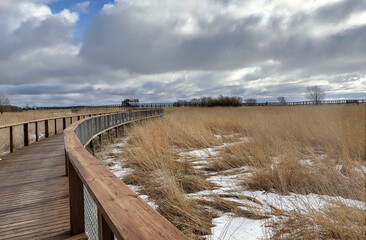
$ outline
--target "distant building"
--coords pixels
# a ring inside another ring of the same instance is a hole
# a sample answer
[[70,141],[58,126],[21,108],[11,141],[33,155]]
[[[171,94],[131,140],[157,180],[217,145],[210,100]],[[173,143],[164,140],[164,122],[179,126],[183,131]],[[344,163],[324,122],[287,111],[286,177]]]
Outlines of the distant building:
[[138,106],[139,100],[140,99],[125,99],[123,100],[122,101],[122,107],[133,107]]

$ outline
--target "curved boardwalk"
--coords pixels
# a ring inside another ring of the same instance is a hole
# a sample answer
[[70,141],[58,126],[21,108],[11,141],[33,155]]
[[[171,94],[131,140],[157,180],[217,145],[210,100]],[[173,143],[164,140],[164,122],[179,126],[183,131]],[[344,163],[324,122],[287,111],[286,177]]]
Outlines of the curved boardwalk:
[[0,162],[0,239],[66,239],[70,237],[69,202],[68,179],[65,173],[65,160],[63,134],[59,134],[26,147],[20,149],[13,153],[4,156]]

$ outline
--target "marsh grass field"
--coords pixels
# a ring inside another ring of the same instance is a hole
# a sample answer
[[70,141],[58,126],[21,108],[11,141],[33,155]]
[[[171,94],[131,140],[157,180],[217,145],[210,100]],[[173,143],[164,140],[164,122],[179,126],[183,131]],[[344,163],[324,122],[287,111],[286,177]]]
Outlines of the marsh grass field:
[[[115,161],[106,163],[112,169],[117,162],[124,168],[130,170],[120,176],[126,184],[138,187],[139,194],[146,195],[159,212],[191,239],[213,238],[218,239],[232,237],[227,228],[218,236],[214,236],[215,219],[224,216],[258,222],[264,232],[260,237],[272,239],[365,239],[365,176],[366,170],[365,147],[365,105],[324,105],[320,106],[224,108],[176,108],[166,109],[164,117],[135,124],[126,130],[125,143],[114,149],[107,145],[96,156],[103,161],[112,157]],[[276,196],[280,202],[264,201],[269,196]],[[240,228],[248,227],[244,223]],[[289,198],[293,201],[282,201]],[[230,222],[224,227],[229,228]]]

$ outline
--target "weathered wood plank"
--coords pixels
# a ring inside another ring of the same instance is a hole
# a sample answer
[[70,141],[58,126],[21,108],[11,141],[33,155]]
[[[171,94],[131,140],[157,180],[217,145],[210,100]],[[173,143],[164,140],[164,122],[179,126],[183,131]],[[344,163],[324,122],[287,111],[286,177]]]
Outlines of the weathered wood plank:
[[83,184],[75,170],[73,166],[70,164],[68,168],[69,185],[70,203],[70,219],[71,233],[74,235],[79,234],[84,232],[84,207],[83,188]]
[[58,136],[53,136],[46,140],[41,140],[27,147],[22,148],[15,152],[4,156],[0,162],[0,239],[65,239],[71,237],[70,233],[69,200],[68,180],[64,173],[64,157],[63,138],[61,134]]

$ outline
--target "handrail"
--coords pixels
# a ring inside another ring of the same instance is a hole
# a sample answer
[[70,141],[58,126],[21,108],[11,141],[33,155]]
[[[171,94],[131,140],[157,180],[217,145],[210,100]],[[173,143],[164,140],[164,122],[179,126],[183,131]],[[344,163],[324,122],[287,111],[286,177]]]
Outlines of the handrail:
[[[40,122],[44,122],[44,135],[47,139],[50,135],[50,122],[54,120],[54,135],[57,135],[59,126],[56,120],[62,119],[62,130],[66,129],[68,125],[73,123],[75,119],[77,121],[81,119],[93,116],[118,113],[122,111],[112,111],[114,112],[108,111],[110,112],[87,113],[70,115],[66,115],[57,117],[38,119],[27,121],[10,124],[0,125],[0,130],[3,129],[9,128],[9,137],[8,141],[9,145],[9,151],[13,153],[16,149],[15,141],[16,137],[14,131],[15,131],[15,127],[23,125],[23,143],[25,147],[31,144],[29,124],[35,124],[35,142],[40,141],[40,134],[39,130]],[[6,144],[4,148],[0,150],[6,150]],[[68,124],[67,118],[69,120],[70,124]]]
[[[90,239],[113,239],[114,236],[118,239],[187,239],[184,235],[167,220],[149,205],[123,182],[111,172],[91,154],[84,147],[90,143],[92,139],[101,134],[114,128],[118,131],[118,127],[124,125],[137,121],[145,120],[154,117],[162,116],[164,113],[164,109],[152,109],[154,110],[138,111],[126,113],[112,114],[87,118],[74,123],[67,128],[64,132],[65,149],[69,179],[70,207],[70,222],[72,234],[76,235],[85,232],[89,235]],[[97,225],[95,228],[93,222],[97,221]],[[97,237],[91,236],[96,233]],[[97,209],[92,211],[93,207]]]
[[51,120],[60,119],[73,117],[84,116],[89,116],[102,115],[114,113],[118,113],[122,111],[115,111],[113,112],[107,112],[89,113],[80,114],[68,115],[64,115],[64,116],[48,118],[38,119],[27,121],[14,123],[10,124],[0,125],[0,129],[5,128],[16,126],[23,125],[27,123],[33,123],[40,122],[48,120]]

